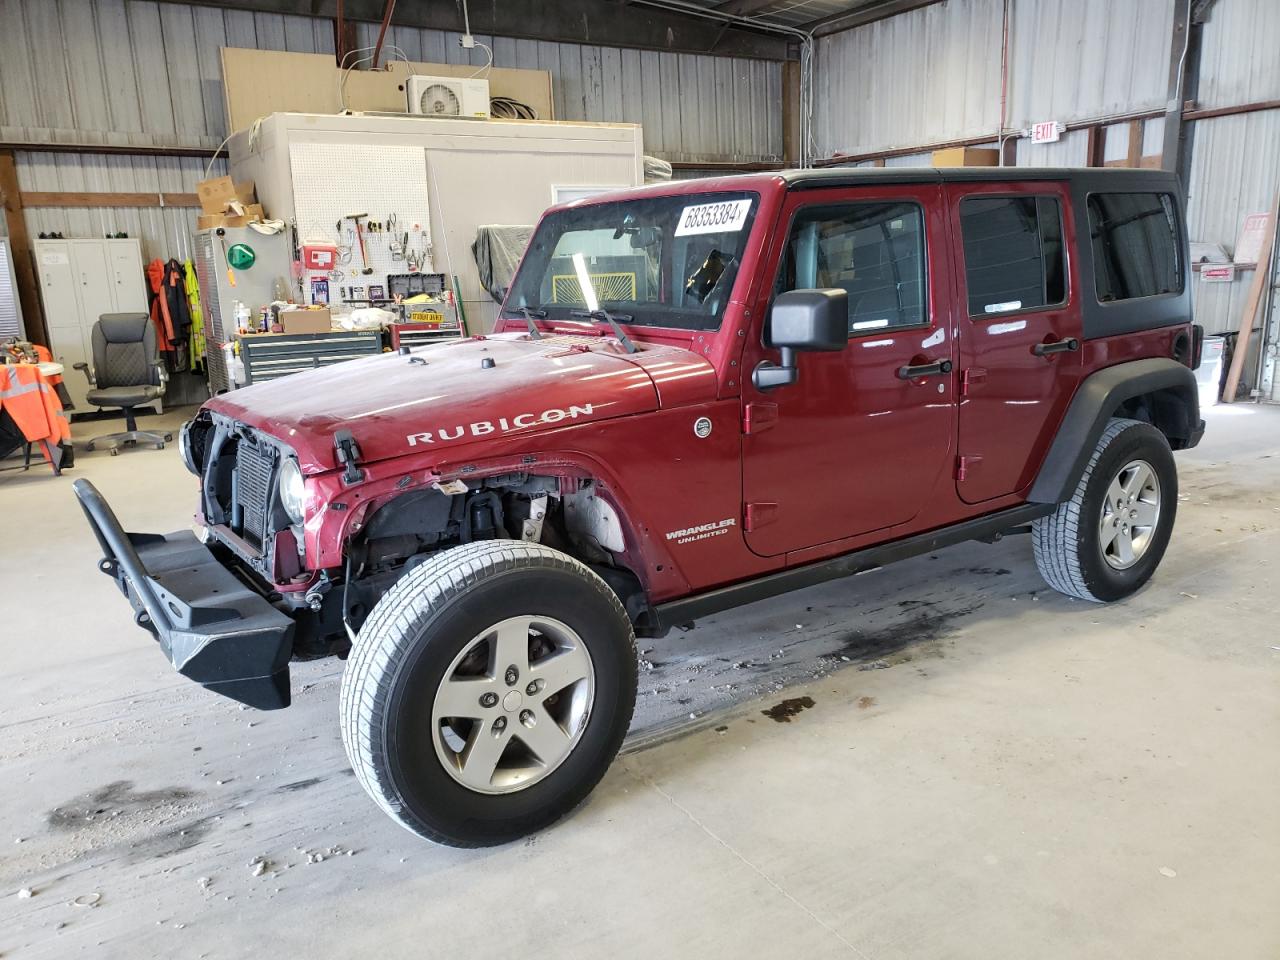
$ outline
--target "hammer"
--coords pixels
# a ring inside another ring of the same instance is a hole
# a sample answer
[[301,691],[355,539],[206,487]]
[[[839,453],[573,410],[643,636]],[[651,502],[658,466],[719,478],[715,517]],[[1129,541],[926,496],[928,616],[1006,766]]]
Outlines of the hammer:
[[366,275],[373,273],[373,269],[368,265],[367,256],[364,239],[364,233],[361,221],[368,218],[368,213],[360,213],[362,214],[349,215],[343,218],[353,221],[355,228],[359,245],[361,251],[363,267],[362,273]]

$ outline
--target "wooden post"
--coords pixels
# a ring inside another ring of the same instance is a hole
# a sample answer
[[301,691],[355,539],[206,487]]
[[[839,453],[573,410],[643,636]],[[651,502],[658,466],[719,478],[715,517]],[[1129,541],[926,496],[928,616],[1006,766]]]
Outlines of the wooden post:
[[785,165],[789,167],[798,166],[800,159],[801,127],[801,105],[800,101],[801,83],[800,61],[783,61],[782,66],[782,112],[783,158]]
[[1271,278],[1272,271],[1271,258],[1280,210],[1280,191],[1271,207],[1269,222],[1263,241],[1254,275],[1241,319],[1231,364],[1221,400],[1228,403],[1234,402],[1241,378],[1251,336],[1253,321],[1265,289]]
[[1087,128],[1086,165],[1090,167],[1101,167],[1105,165],[1106,126],[1095,124]]
[[1136,169],[1142,166],[1143,144],[1145,137],[1145,120],[1131,120],[1128,125],[1129,139],[1126,165],[1130,168]]
[[33,342],[47,347],[50,343],[32,260],[31,246],[26,225],[21,191],[19,187],[13,150],[2,150],[0,154],[0,199],[3,203],[8,236],[10,242],[15,271],[15,281],[27,336]]

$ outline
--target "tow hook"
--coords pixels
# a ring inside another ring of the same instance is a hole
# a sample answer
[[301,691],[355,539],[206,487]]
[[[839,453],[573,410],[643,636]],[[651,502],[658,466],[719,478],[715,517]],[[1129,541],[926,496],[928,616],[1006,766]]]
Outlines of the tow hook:
[[[321,588],[321,583],[316,586],[311,588],[305,595],[304,599],[311,611],[318,613],[322,607],[325,590]],[[322,585],[327,587],[327,583]]]
[[333,585],[326,572],[322,572],[320,579],[308,589],[304,596],[304,601],[313,612],[319,612],[322,607],[324,598]]

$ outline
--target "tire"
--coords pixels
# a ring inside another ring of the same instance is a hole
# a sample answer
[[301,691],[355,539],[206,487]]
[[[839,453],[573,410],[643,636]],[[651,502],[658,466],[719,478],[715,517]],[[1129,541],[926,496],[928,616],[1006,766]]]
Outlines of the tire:
[[[1034,521],[1032,528],[1033,551],[1038,570],[1048,585],[1065,595],[1094,602],[1110,602],[1132,595],[1150,579],[1166,550],[1176,515],[1178,490],[1176,468],[1168,441],[1157,428],[1137,420],[1113,418],[1109,421],[1071,497],[1048,516]],[[1123,499],[1119,510],[1115,499]]]
[[[342,680],[340,704],[342,738],[357,779],[374,800],[397,822],[420,837],[452,846],[473,847],[506,843],[548,826],[580,803],[598,783],[619,749],[632,717],[637,685],[637,658],[632,626],[618,598],[600,577],[570,556],[540,544],[505,540],[476,542],[442,552],[404,575],[379,601],[357,636]],[[531,652],[562,643],[585,674],[558,694],[534,686],[558,681]],[[526,660],[520,662],[515,684],[500,658],[502,638],[526,620],[532,623],[523,635]],[[567,751],[552,766],[533,750],[533,734],[557,731],[568,739]],[[461,694],[482,719],[466,720],[461,712],[436,716],[463,682],[474,684]],[[504,743],[492,757],[497,766],[487,779],[471,772],[470,759],[484,770],[485,732]]]

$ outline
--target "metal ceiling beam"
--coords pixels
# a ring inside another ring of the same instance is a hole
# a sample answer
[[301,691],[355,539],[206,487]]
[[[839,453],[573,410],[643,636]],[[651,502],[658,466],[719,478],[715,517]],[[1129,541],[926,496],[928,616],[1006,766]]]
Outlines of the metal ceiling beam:
[[[735,24],[621,0],[595,0],[589,4],[574,0],[473,0],[469,8],[472,33],[524,39],[578,43],[690,53],[705,53],[781,61],[797,57],[788,38],[743,24]],[[421,0],[396,6],[392,24],[459,32],[463,32],[462,4],[446,0]],[[338,0],[194,0],[199,5],[231,9],[335,19]],[[383,0],[343,0],[343,14],[347,21],[381,22],[384,9]]]
[[719,12],[737,16],[753,16],[777,2],[777,0],[722,0],[715,4],[715,9]]
[[937,3],[943,0],[874,0],[846,12],[832,15],[798,25],[802,29],[812,32],[814,36],[823,36],[851,29]]

